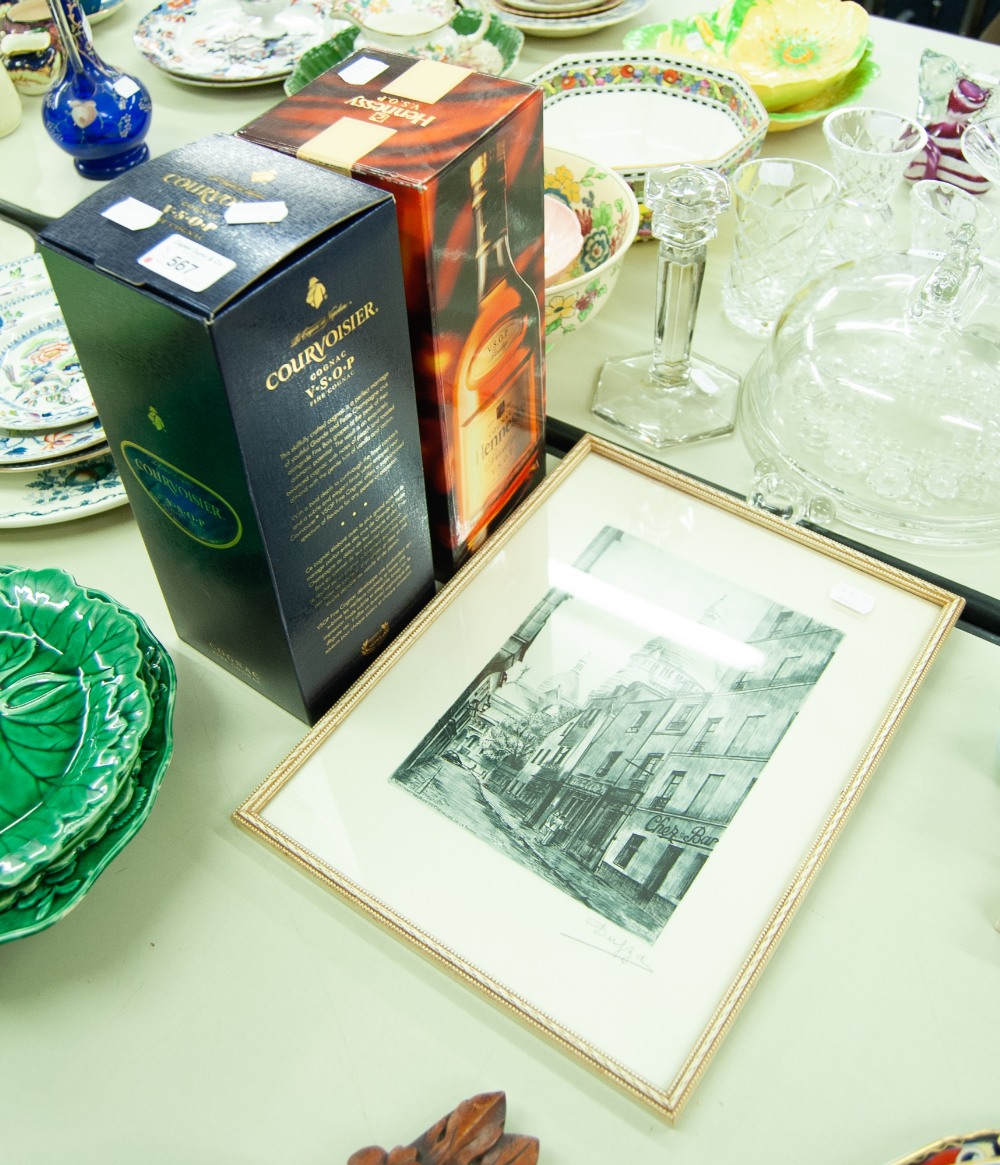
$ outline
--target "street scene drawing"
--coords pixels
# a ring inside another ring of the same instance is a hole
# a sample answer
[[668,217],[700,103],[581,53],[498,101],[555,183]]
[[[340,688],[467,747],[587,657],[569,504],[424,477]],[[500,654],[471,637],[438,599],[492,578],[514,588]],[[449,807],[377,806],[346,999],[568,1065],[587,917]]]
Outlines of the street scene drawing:
[[551,565],[549,590],[390,779],[636,938],[653,943],[701,871],[838,648],[842,633],[725,578],[714,576],[613,527],[604,527],[574,565]]

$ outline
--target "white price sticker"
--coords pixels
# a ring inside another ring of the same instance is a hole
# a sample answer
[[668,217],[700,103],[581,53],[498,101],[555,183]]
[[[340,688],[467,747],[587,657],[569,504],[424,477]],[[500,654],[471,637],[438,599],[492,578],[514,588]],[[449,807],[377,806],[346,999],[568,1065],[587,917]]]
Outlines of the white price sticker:
[[128,99],[140,91],[140,87],[132,77],[125,75],[121,75],[114,83],[112,87],[116,93],[124,99]]
[[287,204],[283,201],[272,201],[256,203],[244,202],[234,204],[227,207],[224,216],[226,223],[230,225],[275,223],[282,221],[287,217],[288,211]]
[[339,71],[338,76],[348,84],[362,86],[386,70],[388,66],[385,62],[361,56]]
[[198,292],[205,290],[236,267],[236,262],[178,234],[171,234],[139,258],[138,263],[147,269],[191,291]]
[[132,231],[147,229],[158,222],[162,216],[161,210],[140,201],[132,197],[127,197],[102,211],[102,216]]
[[873,596],[850,584],[843,583],[835,585],[832,589],[831,596],[833,601],[858,613],[867,615],[874,609],[875,601]]

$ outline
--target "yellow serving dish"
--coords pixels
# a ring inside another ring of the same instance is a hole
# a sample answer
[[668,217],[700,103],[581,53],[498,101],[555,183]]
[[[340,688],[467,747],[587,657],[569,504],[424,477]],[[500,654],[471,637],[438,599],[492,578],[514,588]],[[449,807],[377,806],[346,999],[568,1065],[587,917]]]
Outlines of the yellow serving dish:
[[661,24],[646,25],[625,35],[626,49],[654,49],[737,71],[748,81],[769,113],[807,102],[844,79],[858,67],[868,47],[868,12],[853,0],[732,0],[713,11]]

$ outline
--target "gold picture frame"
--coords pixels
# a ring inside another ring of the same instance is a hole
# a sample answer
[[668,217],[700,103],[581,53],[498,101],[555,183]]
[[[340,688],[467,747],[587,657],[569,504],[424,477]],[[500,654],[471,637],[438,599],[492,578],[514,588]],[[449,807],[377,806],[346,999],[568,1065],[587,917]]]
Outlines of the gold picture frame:
[[909,702],[962,608],[961,598],[597,438],[587,435],[235,812],[235,821],[356,907],[672,1122],[688,1099],[854,806]]

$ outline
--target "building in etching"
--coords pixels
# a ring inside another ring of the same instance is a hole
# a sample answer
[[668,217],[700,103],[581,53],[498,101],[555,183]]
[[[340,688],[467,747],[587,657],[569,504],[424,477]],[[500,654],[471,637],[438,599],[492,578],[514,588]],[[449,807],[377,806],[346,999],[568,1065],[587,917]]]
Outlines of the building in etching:
[[662,638],[651,638],[618,673],[592,692],[583,709],[550,732],[514,780],[507,781],[503,796],[544,841],[617,890],[653,922],[662,924],[675,909],[768,761],[839,642],[839,632],[773,604],[749,640],[760,661],[751,672],[724,666]]

